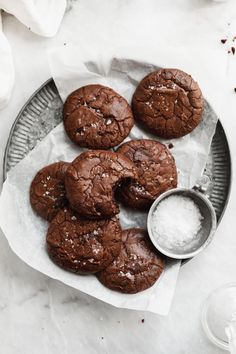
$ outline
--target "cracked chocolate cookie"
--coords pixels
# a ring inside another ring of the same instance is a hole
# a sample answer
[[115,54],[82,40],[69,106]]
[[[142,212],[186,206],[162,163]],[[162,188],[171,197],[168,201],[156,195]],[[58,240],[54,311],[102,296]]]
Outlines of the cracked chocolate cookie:
[[77,214],[69,209],[62,209],[56,216],[51,223],[48,230],[46,240],[48,253],[50,257],[56,264],[65,269],[77,273],[94,273],[100,271],[110,264],[119,253],[121,245],[121,228],[118,219],[115,217],[111,219],[103,220],[93,220],[93,221],[82,218]]
[[46,220],[51,221],[58,211],[64,207],[67,203],[66,193],[64,183],[65,172],[70,163],[64,162],[58,162],[47,166],[43,168],[37,173],[32,182],[30,188],[30,202],[33,209],[36,213]]
[[113,90],[111,88],[96,84],[97,85],[88,85],[80,88],[69,95],[64,105],[63,113],[63,117],[65,129],[70,139],[79,146],[95,149],[107,149],[115,146],[121,143],[128,135],[134,123],[132,111],[127,101],[121,96]]
[[169,139],[182,137],[195,129],[202,119],[203,107],[203,97],[200,89],[196,81],[195,82],[189,74],[177,69],[162,69],[153,72],[146,76],[139,84],[133,96],[132,103],[132,107],[135,119],[141,123],[146,128],[160,137]]
[[66,191],[71,207],[79,213],[79,214],[88,218],[103,218],[110,217],[118,213],[119,213],[119,208],[114,198],[114,192],[117,186],[125,179],[131,179],[136,177],[136,169],[133,163],[123,155],[111,151],[97,150],[90,150],[82,153],[72,162],[67,170],[65,180]]
[[144,290],[152,286],[160,276],[164,268],[164,257],[153,247],[146,231],[136,228],[125,230],[122,233],[122,243],[120,253],[106,269],[105,269],[96,275],[103,285],[113,290],[119,291],[123,293],[136,293]]
[[124,182],[119,190],[120,197],[124,204],[133,208],[142,209],[148,208],[158,196],[167,190],[177,187],[177,172],[174,158],[166,146],[155,140],[141,139],[143,140],[132,140],[120,146],[117,152],[124,155],[134,163],[136,167],[138,176],[135,181],[130,181]]

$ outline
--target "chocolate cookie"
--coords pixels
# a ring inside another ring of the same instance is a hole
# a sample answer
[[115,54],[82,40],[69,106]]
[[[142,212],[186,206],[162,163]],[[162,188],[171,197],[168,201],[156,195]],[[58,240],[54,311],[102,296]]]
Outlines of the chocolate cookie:
[[69,95],[64,105],[63,116],[65,129],[69,137],[72,141],[80,146],[95,149],[107,149],[119,144],[127,137],[134,123],[133,115],[130,106],[126,100],[111,88],[96,84],[97,85],[88,85],[80,88]]
[[83,219],[74,212],[68,209],[64,209],[59,212],[50,224],[47,235],[47,247],[49,255],[56,264],[65,269],[77,273],[94,273],[100,271],[110,264],[115,257],[119,254],[121,243],[121,229],[118,219],[115,217],[111,219],[103,220],[92,220],[94,221]]
[[136,181],[126,181],[119,190],[122,201],[127,205],[134,208],[141,208],[141,209],[149,207],[156,198],[162,193],[177,186],[177,173],[174,159],[172,155],[169,151],[166,146],[157,141],[144,139],[142,140],[132,140],[122,145],[117,151],[122,154],[123,154],[135,164],[138,175]]
[[30,201],[31,205],[35,212],[43,218],[49,221],[56,215],[58,211],[64,207],[67,203],[67,201],[64,183],[65,172],[70,163],[64,162],[58,162],[47,166],[41,169],[36,175],[33,180],[31,184],[30,191]]
[[203,110],[203,97],[200,89],[197,83],[193,80],[191,76],[180,70],[176,69],[162,69],[153,72],[146,76],[139,84],[133,96],[132,102],[132,106],[135,119],[141,123],[152,132],[163,138],[179,138],[191,132],[201,121]]
[[134,164],[127,158],[123,155],[111,151],[97,150],[90,150],[82,153],[72,162],[67,170],[65,180],[66,191],[71,207],[79,213],[79,214],[89,218],[103,218],[112,216],[119,213],[119,208],[114,199],[114,191],[121,181],[128,178],[130,179],[136,177],[136,170]]
[[97,275],[102,284],[111,289],[119,291],[123,293],[136,293],[144,290],[152,286],[160,276],[164,268],[164,259],[159,252],[155,250],[148,237],[146,231],[136,228],[124,230],[122,234],[122,241],[121,250],[119,254],[108,267],[99,273]]

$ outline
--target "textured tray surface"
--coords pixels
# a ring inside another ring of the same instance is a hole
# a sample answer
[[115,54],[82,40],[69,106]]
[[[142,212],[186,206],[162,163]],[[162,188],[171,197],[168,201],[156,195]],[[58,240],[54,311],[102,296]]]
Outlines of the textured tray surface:
[[[6,148],[4,160],[4,180],[6,177],[7,172],[26,156],[30,150],[34,148],[51,130],[61,122],[62,118],[62,102],[59,96],[58,92],[52,79],[44,84],[28,101],[22,109],[16,119],[11,131]],[[220,122],[218,122],[205,170],[199,182],[199,188],[208,195],[213,205],[216,212],[218,223],[223,215],[227,202],[230,190],[231,178],[231,162],[230,153],[226,136],[223,128]],[[208,104],[208,109],[211,109]]]

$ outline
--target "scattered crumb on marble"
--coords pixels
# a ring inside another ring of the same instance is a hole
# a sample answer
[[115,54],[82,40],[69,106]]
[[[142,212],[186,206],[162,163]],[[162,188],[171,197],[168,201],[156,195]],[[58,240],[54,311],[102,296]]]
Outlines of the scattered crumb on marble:
[[175,146],[171,143],[169,144],[168,145],[169,150],[170,149],[174,147]]
[[236,92],[236,86],[234,89],[234,92]]
[[231,47],[232,54],[234,55],[235,53],[235,47]]
[[101,337],[102,341],[104,338],[105,337]]
[[224,44],[226,43],[227,39],[221,39],[221,43]]
[[143,319],[140,321],[143,323],[146,321]]

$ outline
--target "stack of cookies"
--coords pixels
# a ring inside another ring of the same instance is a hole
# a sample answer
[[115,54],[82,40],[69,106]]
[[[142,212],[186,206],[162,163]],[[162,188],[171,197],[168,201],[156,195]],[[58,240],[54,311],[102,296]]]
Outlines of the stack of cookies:
[[153,247],[145,230],[137,228],[122,230],[119,221],[119,201],[129,208],[148,210],[154,200],[162,193],[177,186],[177,173],[174,158],[166,146],[156,140],[132,140],[120,145],[129,134],[135,121],[144,128],[162,138],[178,138],[191,132],[201,121],[203,109],[203,97],[197,84],[188,74],[176,69],[163,69],[151,73],[140,82],[133,96],[131,108],[126,100],[112,89],[101,85],[90,85],[82,87],[70,94],[64,105],[63,116],[65,129],[70,139],[79,146],[90,149],[80,154],[73,162],[57,162],[41,169],[33,179],[30,189],[30,198],[31,206],[37,214],[50,222],[46,238],[48,254],[56,264],[66,270],[81,274],[95,274],[102,284],[111,289],[126,293],[136,293],[152,286],[163,271],[165,262],[164,257]]

